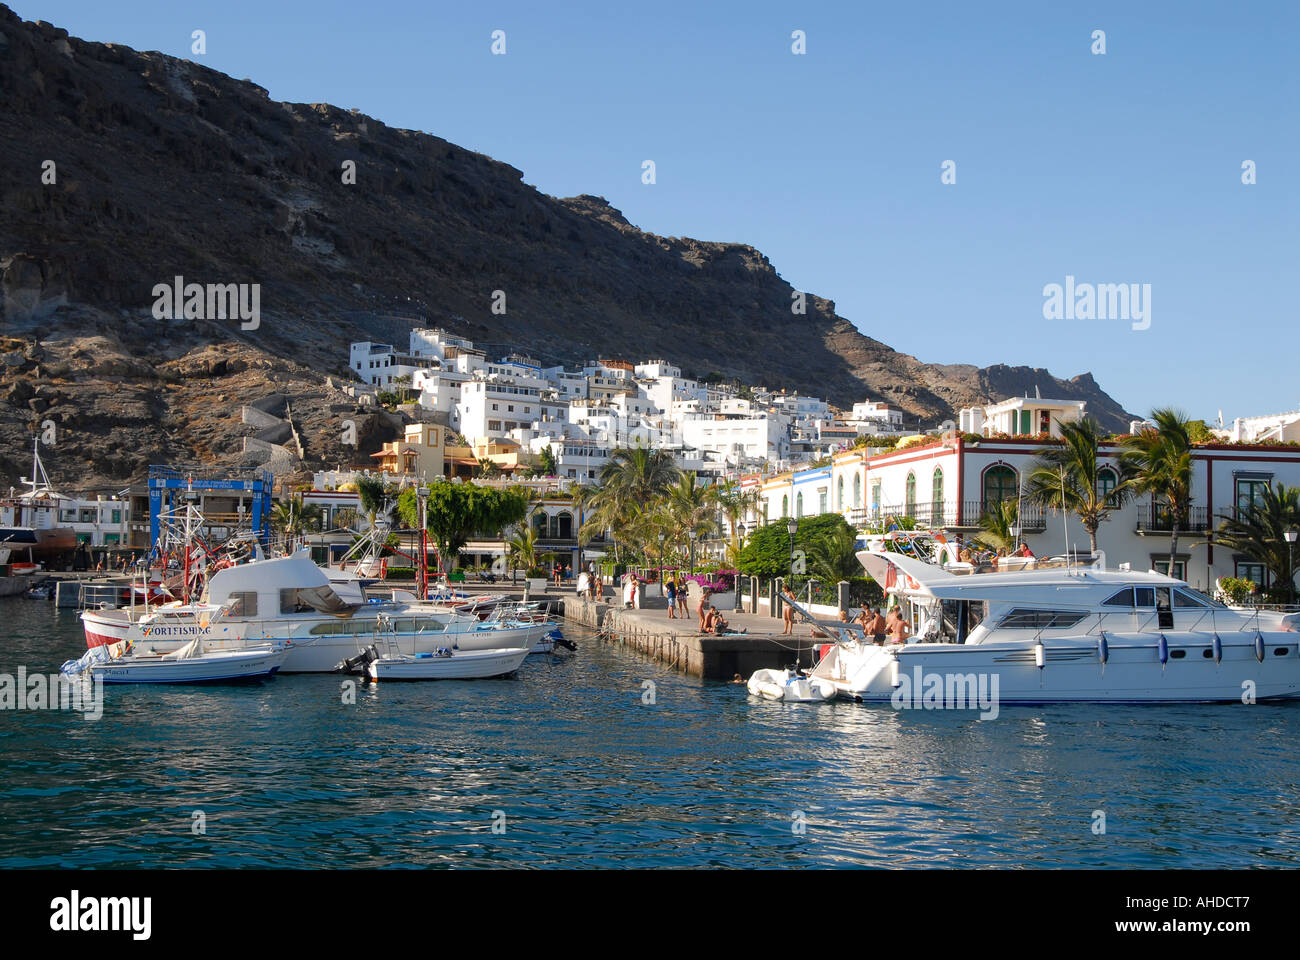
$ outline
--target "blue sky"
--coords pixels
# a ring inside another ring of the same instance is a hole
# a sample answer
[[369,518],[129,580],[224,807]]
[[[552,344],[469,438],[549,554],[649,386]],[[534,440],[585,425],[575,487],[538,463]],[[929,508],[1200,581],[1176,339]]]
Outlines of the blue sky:
[[[1294,54],[1300,8],[1297,3],[762,3],[344,3],[337,0],[197,3],[10,0],[20,17],[51,21],[77,36],[182,56],[266,87],[274,99],[352,106],[393,126],[421,129],[509,163],[546,194],[601,194],[638,226],[656,233],[753,244],[794,287],[827,297],[865,333],[929,362],[1040,365],[1065,378],[1087,370],[1133,413],[1173,404],[1211,420],[1300,408],[1298,282],[1300,278],[1300,59]],[[1138,332],[1125,320],[1044,320],[1044,285],[1079,282],[1151,284],[1151,327]],[[191,54],[192,30],[206,30],[206,55]],[[491,32],[506,31],[506,55],[491,55]],[[1106,55],[1091,53],[1093,30],[1105,30]],[[790,52],[795,29],[806,32],[806,55]],[[1241,183],[1244,160],[1256,163],[1257,184]],[[941,184],[941,164],[956,163],[956,184]],[[640,182],[646,159],[656,162],[656,184]]]

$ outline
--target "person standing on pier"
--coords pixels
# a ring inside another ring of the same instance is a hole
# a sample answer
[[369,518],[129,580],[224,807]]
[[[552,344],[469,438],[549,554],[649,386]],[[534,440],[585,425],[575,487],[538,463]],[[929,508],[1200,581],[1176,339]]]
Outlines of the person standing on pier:
[[786,602],[783,605],[783,635],[793,635],[794,608],[790,603],[796,599],[792,590],[788,584],[784,584],[781,593]]
[[677,591],[677,585],[675,579],[668,577],[664,581],[664,587],[665,595],[667,599],[669,619],[676,619]]
[[683,619],[689,619],[690,615],[687,584],[685,580],[679,579],[674,575],[677,588],[677,599],[678,607]]

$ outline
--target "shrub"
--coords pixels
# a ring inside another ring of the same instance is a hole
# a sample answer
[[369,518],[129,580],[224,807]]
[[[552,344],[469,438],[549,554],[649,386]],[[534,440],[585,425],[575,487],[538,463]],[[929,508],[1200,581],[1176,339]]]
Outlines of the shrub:
[[1227,598],[1230,603],[1237,604],[1242,604],[1248,601],[1257,590],[1257,586],[1252,580],[1230,577],[1224,577],[1219,582],[1219,590]]

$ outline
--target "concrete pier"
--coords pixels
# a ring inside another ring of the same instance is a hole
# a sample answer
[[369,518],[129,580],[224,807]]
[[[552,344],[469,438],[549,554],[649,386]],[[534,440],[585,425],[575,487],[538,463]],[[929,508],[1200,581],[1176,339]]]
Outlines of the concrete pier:
[[783,621],[765,615],[723,610],[731,630],[748,632],[721,636],[699,634],[696,601],[690,603],[691,616],[685,619],[669,618],[666,599],[644,597],[641,609],[630,609],[607,603],[597,603],[567,596],[564,601],[564,618],[599,630],[607,641],[625,644],[681,672],[706,679],[731,680],[737,673],[746,678],[755,670],[799,665],[811,667],[816,646],[830,641],[824,637],[813,637],[809,625],[796,623],[792,635],[782,636]]

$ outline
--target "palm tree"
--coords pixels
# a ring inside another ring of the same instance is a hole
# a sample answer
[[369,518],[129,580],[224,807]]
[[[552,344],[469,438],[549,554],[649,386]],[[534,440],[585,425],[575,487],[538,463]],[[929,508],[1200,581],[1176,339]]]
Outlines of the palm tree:
[[389,487],[382,478],[362,475],[355,480],[360,505],[368,520],[369,524],[373,529],[378,517],[387,517],[394,505]]
[[995,549],[1010,552],[1014,547],[1016,538],[1010,530],[1018,523],[1018,502],[1014,499],[1008,498],[1003,500],[990,503],[987,510],[981,515],[979,522],[982,532],[976,535],[977,540]]
[[851,527],[843,525],[811,539],[807,545],[810,577],[824,584],[833,585],[842,580],[849,580],[863,575],[862,567],[857,558],[857,535]]
[[272,507],[271,525],[285,536],[286,541],[290,541],[307,531],[320,528],[322,521],[322,511],[318,505],[304,505],[302,496],[295,496],[286,501],[278,501]]
[[694,544],[696,540],[707,539],[717,535],[720,526],[718,516],[718,491],[716,487],[698,484],[695,473],[680,474],[677,484],[667,491],[667,509],[672,520],[678,542],[685,541],[689,546],[692,573],[694,566]]
[[1189,421],[1181,411],[1165,408],[1153,411],[1151,418],[1155,425],[1144,429],[1136,435],[1125,439],[1122,459],[1126,471],[1132,478],[1134,492],[1151,495],[1153,504],[1163,503],[1168,509],[1171,521],[1171,534],[1169,569],[1171,576],[1175,568],[1179,529],[1187,523],[1192,497],[1192,448]]
[[717,497],[720,509],[726,520],[731,542],[728,546],[729,557],[734,563],[738,558],[740,549],[738,525],[748,513],[756,508],[761,499],[760,491],[756,488],[746,491],[741,489],[738,484],[728,483],[726,487],[719,492]]
[[1264,566],[1276,579],[1287,583],[1292,603],[1296,599],[1293,547],[1286,539],[1286,533],[1294,528],[1300,528],[1300,486],[1290,487],[1279,484],[1276,490],[1270,485],[1265,485],[1258,500],[1253,500],[1233,513],[1223,515],[1221,524],[1213,539]]
[[1102,491],[1102,472],[1109,469],[1101,466],[1098,454],[1100,435],[1096,425],[1091,419],[1060,423],[1062,444],[1041,450],[1026,480],[1025,499],[1042,507],[1075,512],[1089,536],[1091,554],[1097,554],[1097,529],[1110,513],[1124,505],[1133,496],[1134,478],[1122,461],[1119,469],[1114,471],[1117,483],[1108,491]]
[[523,567],[526,573],[533,570],[537,567],[537,545],[538,539],[536,531],[530,526],[524,526],[507,543],[508,556],[513,567]]

